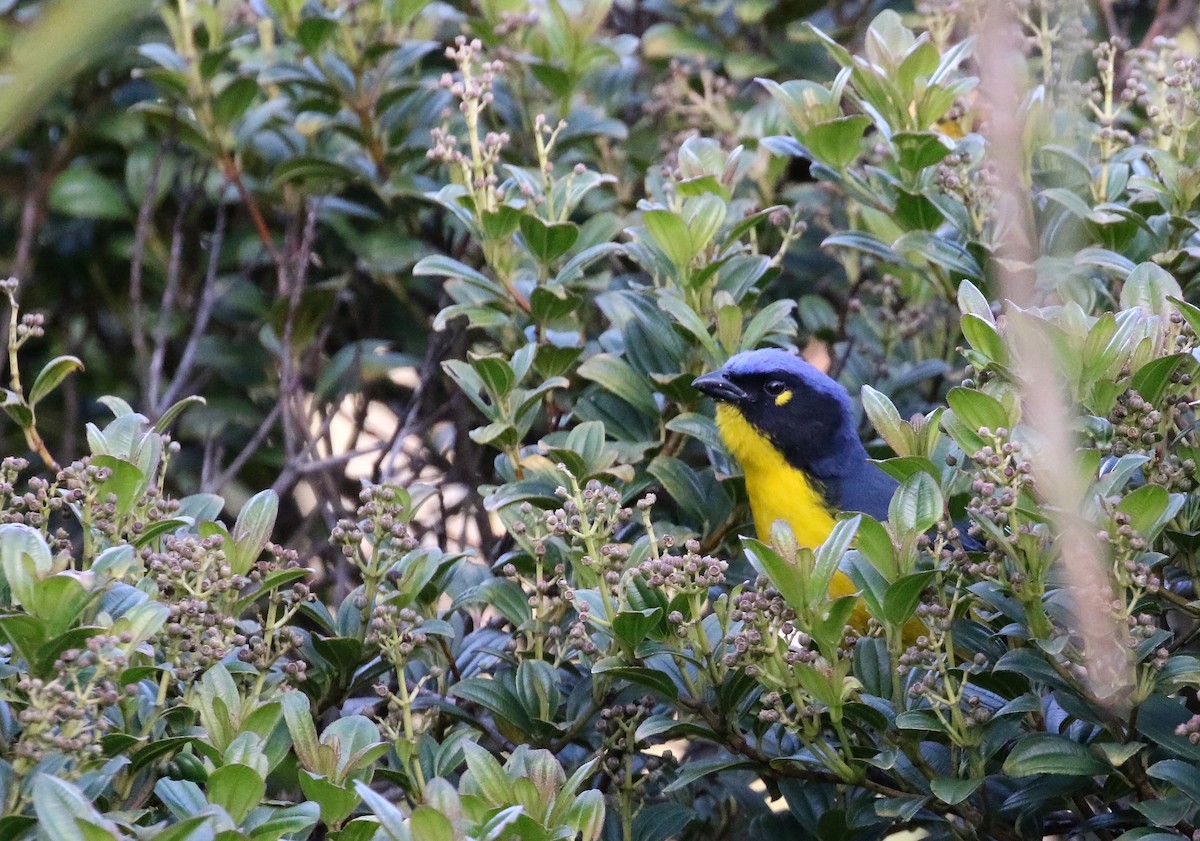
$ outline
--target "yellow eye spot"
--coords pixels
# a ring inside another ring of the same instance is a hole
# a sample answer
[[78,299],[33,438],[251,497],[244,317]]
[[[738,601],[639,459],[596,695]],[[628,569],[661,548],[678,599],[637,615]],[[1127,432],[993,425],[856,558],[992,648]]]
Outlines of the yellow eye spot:
[[777,407],[781,407],[787,404],[792,399],[793,393],[791,390],[785,390],[776,397],[774,402]]

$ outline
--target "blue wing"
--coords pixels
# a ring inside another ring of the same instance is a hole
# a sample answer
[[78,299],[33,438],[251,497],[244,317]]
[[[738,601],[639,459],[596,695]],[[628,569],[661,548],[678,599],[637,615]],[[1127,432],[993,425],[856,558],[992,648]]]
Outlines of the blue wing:
[[890,500],[898,485],[896,481],[877,466],[868,462],[863,462],[861,468],[846,476],[839,477],[838,488],[827,488],[837,492],[833,496],[838,510],[865,513],[880,521],[887,519]]

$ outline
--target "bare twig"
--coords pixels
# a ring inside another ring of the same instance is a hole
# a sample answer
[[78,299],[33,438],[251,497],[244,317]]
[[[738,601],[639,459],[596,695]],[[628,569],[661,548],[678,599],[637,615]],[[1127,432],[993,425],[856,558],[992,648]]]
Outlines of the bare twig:
[[217,278],[227,221],[227,212],[225,203],[218,204],[214,230],[210,242],[207,266],[199,301],[192,322],[192,327],[174,376],[153,411],[156,416],[162,414],[177,398],[189,379],[200,343],[203,338],[217,299]]
[[239,166],[235,160],[228,159],[222,162],[222,171],[226,178],[236,189],[243,204],[250,214],[260,239],[278,270],[278,291],[282,294],[286,294],[291,273],[285,258],[279,251],[275,244],[258,203],[245,185]]
[[386,448],[386,443],[381,441],[360,448],[305,462],[294,467],[294,472],[303,476],[341,466],[355,458],[377,452]]
[[147,384],[147,403],[151,406],[158,405],[163,370],[169,337],[170,321],[179,289],[182,271],[182,257],[186,219],[200,190],[199,184],[195,184],[183,195],[173,227],[166,277],[166,282],[153,335],[154,344]]
[[301,297],[306,280],[313,239],[315,235],[316,210],[314,205],[308,205],[304,215],[303,232],[295,249],[294,266],[289,266],[289,261],[281,259],[278,269],[280,287],[289,304],[280,341],[280,403],[284,405],[283,426],[286,450],[289,459],[298,455],[302,446],[297,440],[307,437],[302,408],[299,404],[299,379],[296,354],[293,347],[295,327]]
[[1172,0],[1159,0],[1151,23],[1139,44],[1139,48],[1150,48],[1156,38],[1163,35],[1172,35],[1178,32],[1182,27],[1195,18],[1197,8],[1200,4],[1197,0],[1182,0],[1172,8]]
[[1097,13],[1103,21],[1108,38],[1116,37],[1124,34],[1121,30],[1112,5],[1112,0],[1093,0]]
[[169,133],[161,144],[153,162],[142,201],[139,208],[131,257],[130,272],[131,335],[137,370],[142,379],[142,392],[149,393],[148,349],[145,332],[143,276],[146,243],[150,232],[152,218],[163,161],[172,138]]
[[220,475],[212,483],[207,486],[208,490],[215,492],[225,487],[237,474],[264,442],[271,429],[279,419],[283,409],[281,402],[276,402],[239,453]]

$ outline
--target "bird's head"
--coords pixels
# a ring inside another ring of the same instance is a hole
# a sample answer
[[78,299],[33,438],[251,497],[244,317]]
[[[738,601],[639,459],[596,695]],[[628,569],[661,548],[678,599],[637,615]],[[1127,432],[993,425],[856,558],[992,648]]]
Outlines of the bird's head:
[[799,357],[781,350],[765,349],[738,353],[721,368],[696,379],[692,385],[718,402],[717,419],[724,441],[744,468],[749,468],[748,460],[754,460],[763,443],[752,432],[765,439],[794,466],[808,469],[836,462],[836,457],[850,448],[860,448],[852,419],[849,395],[840,384]]

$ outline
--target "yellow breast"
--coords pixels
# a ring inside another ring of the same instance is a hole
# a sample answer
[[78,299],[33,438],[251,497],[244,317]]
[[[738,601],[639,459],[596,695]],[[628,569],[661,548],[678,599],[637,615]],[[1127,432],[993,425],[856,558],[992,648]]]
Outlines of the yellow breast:
[[[750,425],[735,407],[722,403],[717,406],[716,418],[721,437],[744,471],[746,485],[758,537],[769,542],[771,529],[776,520],[785,520],[802,546],[816,548],[826,540],[835,524],[834,514],[819,492],[801,471],[791,466],[769,440]],[[831,584],[830,592],[835,597],[857,592],[851,581],[839,571]],[[859,617],[862,607],[856,611],[855,624],[865,623],[865,616]]]

